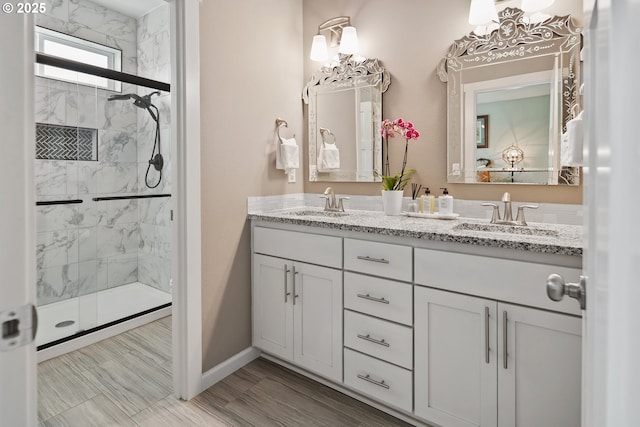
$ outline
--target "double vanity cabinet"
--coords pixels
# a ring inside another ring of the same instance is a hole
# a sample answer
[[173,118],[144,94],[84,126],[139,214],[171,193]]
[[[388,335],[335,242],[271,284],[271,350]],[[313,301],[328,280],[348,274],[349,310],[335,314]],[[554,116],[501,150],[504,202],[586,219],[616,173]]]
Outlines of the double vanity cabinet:
[[580,275],[580,257],[538,253],[404,236],[395,230],[390,236],[338,224],[286,221],[264,217],[252,217],[253,345],[273,360],[284,364],[414,424],[451,427],[534,426],[580,426],[581,324],[579,305],[574,301],[551,302],[545,295],[545,278],[552,272],[573,279]]

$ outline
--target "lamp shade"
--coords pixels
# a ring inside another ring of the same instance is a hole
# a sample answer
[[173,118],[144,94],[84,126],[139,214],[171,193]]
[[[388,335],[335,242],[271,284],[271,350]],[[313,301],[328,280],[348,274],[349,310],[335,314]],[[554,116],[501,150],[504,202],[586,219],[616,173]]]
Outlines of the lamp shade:
[[555,0],[522,0],[522,4],[521,6],[522,10],[529,13],[538,11],[548,7],[552,5]]
[[473,25],[483,25],[488,23],[492,21],[498,21],[498,17],[496,8],[493,0],[472,0],[469,12],[469,23]]
[[339,52],[345,54],[354,54],[358,53],[359,49],[359,44],[357,35],[356,28],[351,26],[345,26],[342,30],[342,34],[340,42]]
[[315,35],[312,41],[312,45],[310,55],[310,59],[314,61],[326,61],[328,58],[328,53],[327,48],[326,39],[324,35]]

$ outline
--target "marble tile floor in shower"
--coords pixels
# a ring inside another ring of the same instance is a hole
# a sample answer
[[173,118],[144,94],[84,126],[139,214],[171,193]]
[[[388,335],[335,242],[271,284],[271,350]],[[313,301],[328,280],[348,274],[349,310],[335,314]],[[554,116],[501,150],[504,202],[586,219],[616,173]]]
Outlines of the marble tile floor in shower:
[[172,295],[168,293],[139,282],[135,282],[101,291],[91,294],[41,306],[37,309],[39,321],[35,344],[40,345],[73,335],[79,331],[106,324],[165,304],[171,302]]
[[41,363],[38,370],[39,383],[38,388],[40,426],[52,427],[57,426],[148,426],[153,427],[216,426],[407,426],[408,424],[322,385],[261,358],[257,359],[213,386],[187,403],[172,396],[171,359],[171,317],[167,317],[81,349]]

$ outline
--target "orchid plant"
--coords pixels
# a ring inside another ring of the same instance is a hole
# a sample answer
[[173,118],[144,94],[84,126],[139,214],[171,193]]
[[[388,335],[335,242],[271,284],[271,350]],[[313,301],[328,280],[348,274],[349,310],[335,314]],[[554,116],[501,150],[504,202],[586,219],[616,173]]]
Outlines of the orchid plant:
[[[409,141],[418,139],[420,135],[411,122],[399,118],[394,121],[386,120],[382,121],[381,132],[385,147],[385,163],[383,168],[382,181],[382,189],[389,191],[402,191],[411,179],[415,169],[406,169]],[[397,134],[405,138],[405,146],[401,172],[395,175],[390,174],[388,139],[395,136]]]

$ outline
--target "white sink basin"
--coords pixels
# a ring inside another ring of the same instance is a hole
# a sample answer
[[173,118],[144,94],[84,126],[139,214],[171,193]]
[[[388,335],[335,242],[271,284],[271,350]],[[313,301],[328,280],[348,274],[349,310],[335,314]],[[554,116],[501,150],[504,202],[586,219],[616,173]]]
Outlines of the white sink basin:
[[302,216],[306,217],[310,216],[323,217],[341,217],[348,216],[350,213],[342,212],[326,211],[318,210],[307,209],[303,210],[291,212],[290,211],[289,215],[298,216]]
[[461,223],[452,228],[459,231],[464,230],[497,233],[508,233],[513,234],[534,236],[551,237],[558,237],[559,235],[558,231],[554,230],[539,228],[528,226],[518,226],[495,224],[469,223]]

